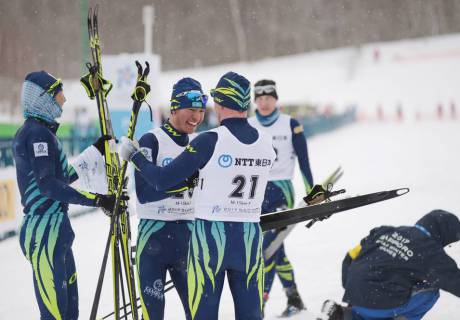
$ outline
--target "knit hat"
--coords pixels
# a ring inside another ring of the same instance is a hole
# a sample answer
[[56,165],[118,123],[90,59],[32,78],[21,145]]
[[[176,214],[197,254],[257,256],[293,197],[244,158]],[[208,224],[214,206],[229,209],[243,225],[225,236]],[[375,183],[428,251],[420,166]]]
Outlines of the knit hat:
[[172,111],[181,109],[198,108],[206,108],[207,96],[203,93],[201,85],[199,82],[191,78],[183,78],[174,84],[171,97],[170,103],[170,110]]
[[250,106],[250,83],[245,77],[233,72],[229,72],[221,77],[215,89],[211,89],[211,95],[216,103],[224,107],[238,111],[247,111]]
[[36,117],[51,123],[56,121],[54,120],[62,115],[62,109],[54,97],[62,90],[63,85],[60,79],[58,79],[44,71],[36,71],[28,74],[24,80],[21,96],[21,102],[25,118]]
[[278,99],[278,97],[276,89],[276,85],[275,81],[266,79],[262,79],[262,80],[257,81],[254,86],[254,91],[255,99],[260,96],[267,95],[274,97],[276,99]]

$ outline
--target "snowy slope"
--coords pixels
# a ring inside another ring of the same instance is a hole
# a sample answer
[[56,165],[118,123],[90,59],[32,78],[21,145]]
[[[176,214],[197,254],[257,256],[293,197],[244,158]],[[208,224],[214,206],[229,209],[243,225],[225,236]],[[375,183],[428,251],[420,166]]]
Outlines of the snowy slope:
[[[340,300],[342,293],[340,278],[341,261],[346,251],[357,243],[374,226],[385,224],[412,224],[431,209],[442,208],[460,215],[460,202],[457,194],[460,189],[460,176],[457,170],[460,159],[460,122],[444,122],[400,123],[361,123],[327,134],[315,137],[308,144],[315,179],[322,180],[339,164],[343,166],[345,174],[337,187],[345,187],[350,195],[365,193],[400,187],[410,187],[412,192],[403,197],[337,215],[308,229],[299,224],[287,240],[286,251],[294,266],[299,289],[306,304],[312,314],[318,313],[323,299],[330,298]],[[34,300],[31,269],[21,254],[17,237],[0,243],[0,320],[35,318],[38,310]],[[98,213],[72,220],[76,236],[74,246],[79,280],[81,319],[88,318],[109,222],[102,213]],[[426,318],[435,320],[456,319],[460,305],[460,299],[444,292],[436,306]],[[277,279],[266,309],[267,319],[276,319],[285,307],[286,300]],[[183,319],[179,300],[176,293],[167,293],[166,319]],[[220,319],[233,319],[233,304],[230,292],[226,288],[221,301]],[[100,310],[109,311],[111,307],[110,278],[106,277],[106,285]],[[456,244],[447,250],[460,263],[460,245]],[[302,186],[300,176],[295,177],[296,194],[300,200]],[[293,319],[315,319],[308,312]]]
[[[215,87],[221,75],[231,70],[245,75],[250,81],[254,82],[262,78],[276,79],[281,105],[303,105],[308,103],[323,107],[330,104],[341,110],[351,104],[358,106],[361,111],[374,114],[379,105],[388,113],[394,114],[396,106],[400,104],[407,115],[413,118],[416,111],[429,115],[434,115],[436,107],[440,102],[446,109],[453,101],[459,109],[460,102],[460,92],[457,86],[460,81],[460,33],[442,36],[382,43],[372,43],[357,47],[350,47],[267,59],[245,63],[236,63],[208,67],[166,71],[160,72],[154,86],[156,93],[150,95],[149,102],[156,108],[168,108],[172,85],[183,77],[189,76],[195,78],[201,82],[206,92]],[[97,110],[94,106],[94,102],[89,100],[79,82],[71,79],[65,80],[67,103],[63,117],[64,121],[73,122],[73,109],[85,106],[93,117],[97,118]],[[375,59],[375,51],[379,51],[379,58]]]
[[[213,88],[221,75],[230,70],[238,72],[248,77],[250,81],[254,82],[262,78],[269,78],[277,81],[281,105],[314,103],[320,106],[331,104],[341,109],[353,103],[363,110],[374,113],[377,105],[381,105],[387,112],[395,112],[397,104],[401,104],[405,111],[412,116],[415,111],[434,113],[437,103],[443,103],[445,108],[452,100],[460,104],[460,94],[456,85],[460,80],[460,34],[383,43],[372,43],[357,47],[352,47],[280,57],[246,63],[239,63],[196,69],[175,70],[162,73],[158,100],[163,105],[168,105],[171,87],[180,78],[186,76],[196,77],[206,90]],[[377,61],[373,56],[376,50],[380,53]]]

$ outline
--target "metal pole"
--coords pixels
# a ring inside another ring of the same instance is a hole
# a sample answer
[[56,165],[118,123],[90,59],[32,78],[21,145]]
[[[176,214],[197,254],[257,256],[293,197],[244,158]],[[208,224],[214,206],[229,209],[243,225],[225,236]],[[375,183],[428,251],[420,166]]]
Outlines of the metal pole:
[[153,52],[153,44],[152,37],[153,33],[154,11],[154,7],[150,5],[143,7],[143,13],[144,35],[144,53],[147,55],[151,55]]
[[80,63],[81,74],[83,74],[87,71],[85,67],[85,64],[88,60],[88,51],[89,41],[87,27],[88,2],[88,0],[80,0],[80,35],[81,57],[81,65]]

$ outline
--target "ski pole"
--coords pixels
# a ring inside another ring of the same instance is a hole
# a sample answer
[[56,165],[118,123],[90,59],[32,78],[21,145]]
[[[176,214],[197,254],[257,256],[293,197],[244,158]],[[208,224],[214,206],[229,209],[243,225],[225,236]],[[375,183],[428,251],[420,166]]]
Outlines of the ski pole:
[[[165,284],[165,287],[170,284],[171,284],[171,285],[164,289],[164,293],[168,292],[169,291],[174,288],[174,285],[172,283],[172,280],[168,280]],[[115,313],[113,310],[112,312],[108,314],[101,318],[99,319],[106,319],[113,315]],[[131,305],[127,304],[124,306],[120,307],[120,310],[125,307],[126,307]],[[141,304],[138,304],[136,306],[138,310],[141,306]],[[138,297],[136,301],[137,302],[141,301],[140,300],[140,297]],[[128,315],[132,312],[129,312],[125,314]]]

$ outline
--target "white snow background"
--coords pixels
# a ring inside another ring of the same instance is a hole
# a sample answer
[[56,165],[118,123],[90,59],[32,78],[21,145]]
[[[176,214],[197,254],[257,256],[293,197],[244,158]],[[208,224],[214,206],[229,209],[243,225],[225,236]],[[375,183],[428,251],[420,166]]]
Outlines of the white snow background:
[[[410,187],[410,193],[395,199],[336,215],[307,229],[300,223],[286,241],[286,251],[294,267],[299,290],[309,310],[314,314],[318,313],[323,299],[330,298],[340,300],[342,293],[340,273],[342,259],[347,250],[354,246],[372,227],[385,224],[396,225],[411,225],[424,214],[433,209],[440,208],[460,214],[460,203],[458,193],[460,189],[460,176],[457,171],[460,160],[460,126],[458,122],[432,122],[416,123],[360,123],[311,139],[308,143],[314,177],[318,182],[325,177],[340,163],[346,172],[336,188],[346,187],[348,195],[362,194],[401,187]],[[0,243],[0,285],[0,319],[26,319],[37,318],[37,309],[32,284],[32,273],[29,265],[21,253],[17,236]],[[76,236],[73,248],[77,265],[80,300],[80,318],[88,319],[108,229],[108,219],[100,212],[71,220]],[[425,319],[457,319],[460,308],[460,300],[444,291],[439,301]],[[266,310],[266,319],[276,319],[286,305],[286,299],[276,279]],[[175,291],[166,294],[165,319],[183,319],[182,307]],[[220,319],[234,319],[231,293],[225,287],[220,308]],[[100,309],[102,314],[111,309],[111,279],[108,271],[105,281],[105,286]],[[456,244],[447,250],[455,260],[460,261],[460,246]],[[302,182],[298,173],[294,179],[298,200],[301,196]],[[294,319],[314,319],[306,313],[297,315]]]

